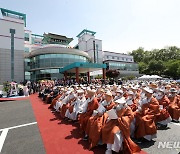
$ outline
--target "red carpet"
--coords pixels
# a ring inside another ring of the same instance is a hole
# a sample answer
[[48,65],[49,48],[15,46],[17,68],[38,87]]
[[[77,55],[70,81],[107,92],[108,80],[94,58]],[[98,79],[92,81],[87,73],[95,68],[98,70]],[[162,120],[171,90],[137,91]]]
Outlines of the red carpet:
[[[37,94],[35,94],[30,96],[30,98],[32,106],[38,125],[43,142],[45,147],[46,153],[51,154],[57,154],[55,153],[64,154],[71,154],[69,153],[78,154],[89,154],[87,153],[103,154],[105,153],[106,147],[105,145],[96,147],[91,151],[88,150],[88,141],[84,141],[82,140],[82,136],[80,133],[79,124],[65,121],[60,118],[59,114],[54,114],[48,109],[49,105],[48,104],[44,104],[37,96]],[[142,151],[141,153],[146,153]]]

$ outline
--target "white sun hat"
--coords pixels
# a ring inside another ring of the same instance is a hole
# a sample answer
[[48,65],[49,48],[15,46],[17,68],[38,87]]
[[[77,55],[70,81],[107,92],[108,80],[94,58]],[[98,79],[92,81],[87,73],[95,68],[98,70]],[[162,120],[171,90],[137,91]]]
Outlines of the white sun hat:
[[143,89],[145,90],[145,91],[151,94],[153,94],[153,90],[147,87]]

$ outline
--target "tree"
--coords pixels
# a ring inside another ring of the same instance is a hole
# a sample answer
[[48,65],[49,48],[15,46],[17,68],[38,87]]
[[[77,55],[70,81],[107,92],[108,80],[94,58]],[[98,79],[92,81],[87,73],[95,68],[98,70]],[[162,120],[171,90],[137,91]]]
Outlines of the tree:
[[168,77],[173,77],[174,79],[178,79],[180,76],[180,60],[170,60],[165,63],[166,68],[165,71],[165,75],[170,76]]
[[155,60],[151,60],[149,63],[148,68],[149,74],[151,74],[162,75],[165,67],[164,66],[163,62],[161,60],[157,61]]
[[141,62],[142,60],[143,58],[144,60],[144,49],[141,47],[140,46],[137,50],[133,50],[132,53],[129,54],[132,55],[134,57],[134,61],[137,62]]
[[175,46],[172,46],[161,49],[156,49],[149,51],[143,51],[145,50],[141,47],[136,50],[134,50],[130,53],[128,53],[134,57],[134,61],[138,63],[139,67],[139,72],[145,74],[150,74],[165,75],[169,77],[176,78],[178,78],[180,75],[179,76],[180,69],[179,71],[180,63],[179,65],[180,55],[180,48],[179,48]]
[[142,74],[146,74],[148,69],[148,65],[147,64],[143,62],[139,62],[138,64],[139,68],[139,72]]

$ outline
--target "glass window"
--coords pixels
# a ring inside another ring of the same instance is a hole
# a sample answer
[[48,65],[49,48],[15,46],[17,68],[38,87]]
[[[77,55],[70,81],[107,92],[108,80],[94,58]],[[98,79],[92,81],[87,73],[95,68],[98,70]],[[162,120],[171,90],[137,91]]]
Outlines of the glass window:
[[31,37],[31,43],[34,44],[35,44],[35,41],[34,37]]
[[45,60],[47,57],[48,59],[48,57],[47,53],[46,55],[44,55]]
[[40,55],[40,57],[39,55],[40,59],[44,59],[45,55]]
[[29,48],[26,47],[25,46],[24,51],[28,53],[29,52]]
[[58,57],[55,58],[62,58],[63,56],[63,54],[59,54],[55,55]]
[[31,58],[31,69],[34,68],[52,67],[63,67],[72,63],[77,62],[85,62],[89,60],[86,57],[77,55],[65,54],[42,54],[44,55],[39,55],[35,57]]
[[73,55],[69,55],[68,59],[69,58],[71,58],[71,60],[74,56]]
[[30,75],[30,72],[25,72],[25,75]]
[[24,37],[25,41],[29,41],[29,33],[25,33]]
[[30,39],[25,37],[24,40],[26,41],[30,41],[28,40]]
[[29,33],[24,33],[24,37],[30,38],[29,37]]
[[51,54],[51,58],[56,58],[57,56],[57,54]]

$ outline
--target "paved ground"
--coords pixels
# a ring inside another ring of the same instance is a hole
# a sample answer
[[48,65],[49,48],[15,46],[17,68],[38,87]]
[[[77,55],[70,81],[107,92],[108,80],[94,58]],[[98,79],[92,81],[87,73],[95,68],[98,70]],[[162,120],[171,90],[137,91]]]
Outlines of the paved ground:
[[[30,100],[25,100],[21,101],[18,101],[0,102],[0,129],[1,133],[0,140],[0,152],[3,154],[18,154],[23,153],[23,154],[27,153],[31,154],[32,153],[37,154],[41,154],[45,153],[45,151],[41,137],[39,131],[34,115],[31,105],[29,101]],[[3,131],[5,135],[6,135],[4,143],[2,146],[2,150],[1,151],[1,146],[3,138]],[[24,125],[22,124],[29,124],[28,126]],[[5,130],[7,130],[8,129],[7,135]]]
[[[180,124],[170,123],[167,129],[165,130],[158,130],[157,137],[157,138],[153,140],[155,141],[149,142],[145,142],[141,144],[140,145],[142,149],[150,154],[179,154],[180,152]],[[179,142],[179,145],[177,149],[173,148],[169,149],[170,148],[158,148],[159,141],[160,142],[168,142],[169,140],[171,144],[172,143]]]

